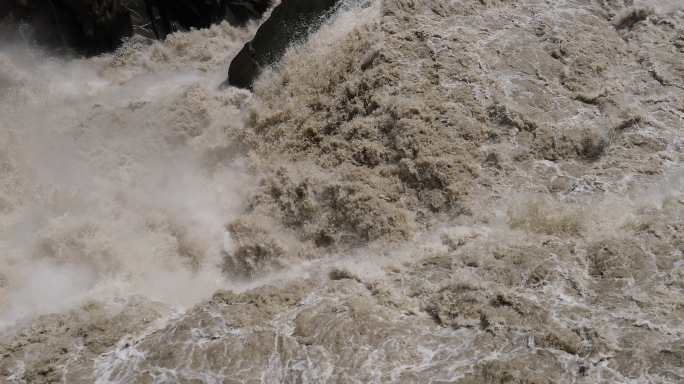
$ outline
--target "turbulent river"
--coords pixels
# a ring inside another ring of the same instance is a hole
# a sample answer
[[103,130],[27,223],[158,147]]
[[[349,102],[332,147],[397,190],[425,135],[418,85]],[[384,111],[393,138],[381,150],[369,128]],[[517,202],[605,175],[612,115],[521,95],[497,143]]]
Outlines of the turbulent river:
[[160,42],[134,37],[116,52],[91,58],[56,57],[22,40],[0,46],[0,383],[628,383],[678,383],[684,380],[684,9],[675,1],[500,1],[376,0],[346,2],[309,40],[296,43],[277,66],[264,71],[252,91],[217,87],[225,78],[229,61],[257,29],[257,22],[239,29],[226,24],[175,34]]

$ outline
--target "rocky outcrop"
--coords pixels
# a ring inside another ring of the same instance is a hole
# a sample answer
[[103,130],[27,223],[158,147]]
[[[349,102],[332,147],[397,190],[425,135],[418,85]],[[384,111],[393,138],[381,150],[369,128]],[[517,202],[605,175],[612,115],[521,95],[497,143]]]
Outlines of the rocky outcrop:
[[[0,383],[13,383],[17,382],[43,384],[63,382],[72,383],[95,382],[95,373],[92,368],[92,361],[101,354],[117,346],[120,341],[128,335],[139,334],[170,313],[169,309],[159,303],[150,302],[140,298],[132,298],[117,308],[111,308],[95,303],[90,303],[66,313],[42,316],[33,322],[30,329],[26,329],[9,338],[4,334],[0,334]],[[23,373],[15,374],[18,366]],[[127,346],[127,342],[123,341],[121,346]]]
[[241,25],[251,20],[260,18],[273,4],[273,0],[226,0],[221,3],[224,3],[226,8],[226,19],[232,24],[237,25]]
[[0,11],[0,19],[11,25],[7,29],[14,30],[15,34],[21,34],[26,37],[18,28],[18,24],[25,23],[31,26],[32,31],[30,39],[40,44],[51,47],[69,48],[87,55],[92,55],[112,50],[119,46],[124,39],[132,34],[132,25],[129,11],[120,0],[56,0],[46,1],[24,0],[9,0]]
[[247,43],[231,63],[229,70],[229,76],[224,86],[230,85],[242,88],[250,88],[253,82],[263,69],[277,62],[292,43],[303,39],[320,24],[323,16],[331,11],[339,1],[335,0],[309,0],[303,1],[285,0],[275,9],[267,21],[262,24],[254,38]]
[[9,0],[0,4],[0,21],[4,21],[3,34],[7,37],[27,37],[20,25],[29,24],[31,31],[29,38],[40,45],[75,51],[80,54],[93,55],[114,50],[128,37],[136,33],[152,38],[164,38],[172,32],[194,28],[206,28],[213,24],[226,20],[234,25],[243,25],[250,20],[260,18],[272,4],[271,0],[217,0],[213,1],[193,0],[165,1],[157,0]]
[[180,29],[206,28],[213,24],[226,20],[233,25],[243,25],[250,20],[260,18],[272,4],[272,0],[223,0],[205,1],[191,0],[175,1],[153,0],[128,0],[131,5],[135,5],[145,13],[148,18],[147,23],[158,38],[164,38],[169,34]]

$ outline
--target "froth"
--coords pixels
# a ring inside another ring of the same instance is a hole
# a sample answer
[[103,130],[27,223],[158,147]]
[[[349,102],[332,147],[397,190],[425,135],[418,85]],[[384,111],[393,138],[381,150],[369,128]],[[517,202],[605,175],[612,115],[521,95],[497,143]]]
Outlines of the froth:
[[[0,188],[0,325],[31,314],[58,311],[88,298],[139,294],[174,305],[190,305],[227,284],[219,270],[221,255],[231,243],[224,225],[242,209],[243,197],[251,184],[242,159],[232,148],[228,136],[241,125],[239,91],[215,92],[216,80],[223,76],[225,59],[237,49],[248,29],[241,32],[223,24],[210,29],[172,36],[166,43],[131,41],[115,54],[89,59],[46,58],[39,50],[18,45],[0,47],[0,129],[0,167],[3,173]],[[211,45],[222,47],[221,56],[196,60]]]

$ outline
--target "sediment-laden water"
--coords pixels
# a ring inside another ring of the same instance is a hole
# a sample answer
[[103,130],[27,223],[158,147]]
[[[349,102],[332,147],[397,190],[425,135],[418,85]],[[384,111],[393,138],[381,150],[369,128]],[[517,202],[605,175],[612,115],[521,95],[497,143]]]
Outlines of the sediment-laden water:
[[684,10],[677,1],[485,1],[381,0],[346,3],[319,31],[290,49],[279,65],[264,72],[251,92],[218,86],[226,77],[227,64],[258,27],[235,28],[224,24],[207,29],[174,34],[162,43],[135,37],[117,52],[88,59],[53,57],[22,41],[0,47],[0,383],[679,383],[684,378]]

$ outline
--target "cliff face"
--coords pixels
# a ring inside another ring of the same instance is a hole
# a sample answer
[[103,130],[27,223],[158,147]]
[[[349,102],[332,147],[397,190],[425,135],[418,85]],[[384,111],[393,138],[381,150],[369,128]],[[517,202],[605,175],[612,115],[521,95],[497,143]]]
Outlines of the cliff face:
[[[162,39],[171,33],[181,30],[207,28],[213,24],[226,20],[234,25],[243,25],[252,20],[261,18],[272,4],[271,0],[249,0],[243,1],[221,0],[215,1],[193,0],[160,1],[155,0],[5,0],[0,7],[0,21],[4,20],[3,34],[14,39],[18,35],[42,46],[60,49],[90,56],[113,51],[119,47],[125,39],[129,38],[135,33],[148,37]],[[17,33],[21,25],[30,26],[29,33]]]
[[[224,61],[214,52],[223,45],[231,58],[249,36],[227,26],[174,35],[162,45],[130,44],[115,56],[85,62],[98,68],[98,77],[118,86],[116,95],[96,92],[76,117],[62,115],[58,133],[72,139],[78,155],[102,160],[109,178],[122,178],[111,200],[100,201],[102,180],[75,191],[104,220],[79,225],[77,214],[54,216],[37,234],[40,246],[29,254],[37,260],[81,265],[96,271],[88,302],[6,328],[0,340],[0,375],[12,383],[85,382],[156,383],[565,383],[678,383],[684,380],[684,88],[684,10],[679,2],[658,1],[496,0],[389,0],[346,3],[317,33],[287,51],[278,66],[264,70],[251,93],[230,88],[215,91]],[[21,208],[30,204],[33,173],[0,183],[2,220],[22,223]],[[141,181],[154,166],[167,172],[165,153],[191,158],[194,164],[174,163],[184,177],[156,177],[149,186]],[[173,295],[203,284],[211,297],[183,309],[174,306]],[[32,82],[16,66],[1,75],[17,101]],[[116,301],[100,294],[120,274],[142,297],[116,293]],[[0,297],[11,303],[18,280],[0,268]],[[192,69],[201,75],[167,78],[174,87],[149,91],[155,76],[174,71],[186,75]],[[18,175],[27,162],[10,150],[0,165]],[[166,201],[176,192],[185,209],[171,210]],[[165,296],[142,283],[157,278]],[[0,143],[23,142],[18,129]],[[68,199],[53,190],[49,207]],[[160,201],[139,200],[154,190]],[[207,197],[195,187],[205,184],[212,186]],[[1,265],[21,265],[8,255]],[[249,186],[245,193],[234,193],[234,185]],[[214,220],[212,206],[227,213]],[[222,234],[230,239],[216,252]],[[12,120],[25,121],[12,107]]]
[[0,10],[0,20],[5,19],[5,23],[11,23],[18,25],[24,23],[32,27],[30,39],[44,46],[70,48],[84,54],[91,55],[112,51],[118,47],[126,37],[130,37],[133,31],[129,11],[120,0],[66,0],[32,1],[6,0],[5,9]]

